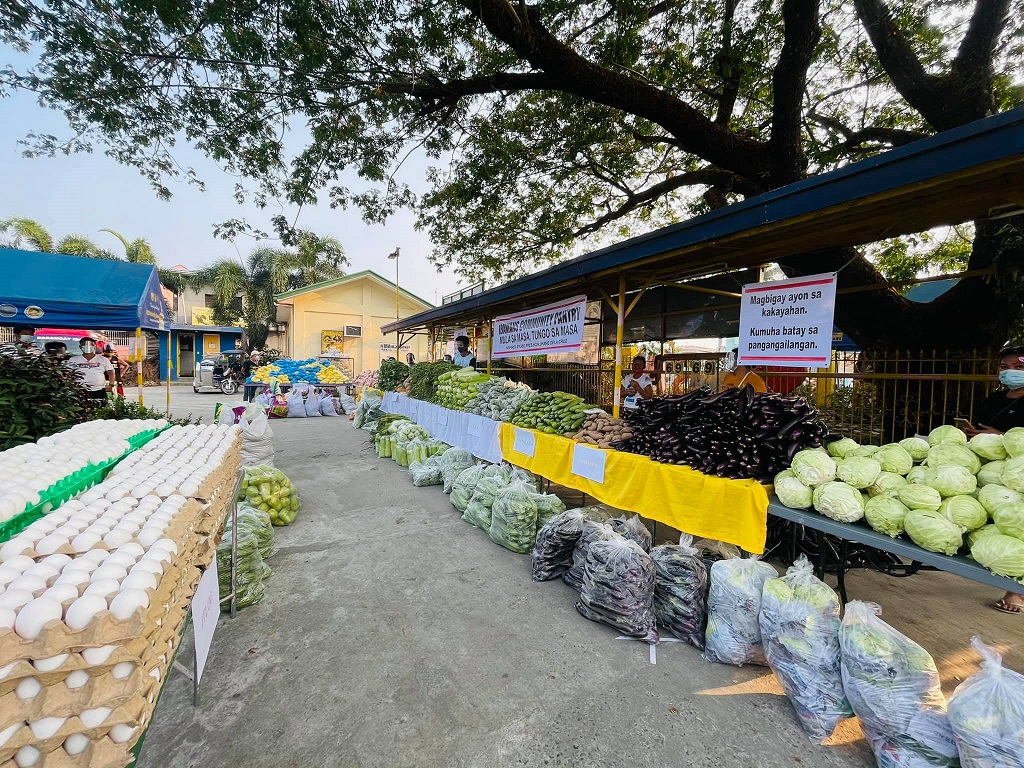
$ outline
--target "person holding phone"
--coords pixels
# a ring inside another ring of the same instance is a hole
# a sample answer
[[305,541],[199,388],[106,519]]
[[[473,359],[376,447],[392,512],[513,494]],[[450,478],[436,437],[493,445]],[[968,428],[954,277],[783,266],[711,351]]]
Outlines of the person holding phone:
[[[959,427],[970,437],[980,433],[1001,434],[1015,427],[1024,427],[1024,347],[1014,346],[1002,349],[999,354],[999,381],[1004,389],[1000,389],[988,396],[975,407],[973,422],[963,422]],[[1008,592],[994,604],[995,608],[1003,612],[1020,615],[1024,611],[1024,596]]]
[[622,380],[620,387],[620,400],[623,408],[635,409],[641,400],[653,398],[654,394],[653,383],[650,377],[646,372],[646,357],[639,355],[633,358],[630,372]]

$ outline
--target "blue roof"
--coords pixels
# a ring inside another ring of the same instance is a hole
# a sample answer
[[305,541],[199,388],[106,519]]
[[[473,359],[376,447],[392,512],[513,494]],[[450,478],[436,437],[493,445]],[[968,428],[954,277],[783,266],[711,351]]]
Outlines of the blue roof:
[[56,254],[0,248],[0,324],[9,326],[24,323],[35,326],[81,328],[165,330],[169,325],[169,316],[162,295],[156,267],[148,265]]
[[922,283],[915,285],[909,289],[905,295],[908,300],[919,303],[927,303],[934,300],[951,289],[959,282],[959,278],[951,278],[947,280],[939,280],[927,283]]

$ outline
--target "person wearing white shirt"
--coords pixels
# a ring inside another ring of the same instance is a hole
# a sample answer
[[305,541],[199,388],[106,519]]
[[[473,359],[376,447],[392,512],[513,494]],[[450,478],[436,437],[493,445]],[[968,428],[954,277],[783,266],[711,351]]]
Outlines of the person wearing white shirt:
[[44,354],[42,349],[34,344],[35,336],[35,328],[26,325],[14,326],[14,333],[16,338],[15,342],[4,344],[0,348],[0,354],[11,356],[21,355],[36,356],[41,356]]
[[72,357],[67,361],[66,365],[75,372],[83,385],[88,391],[88,395],[91,399],[100,400],[106,400],[108,393],[112,393],[115,382],[115,377],[113,366],[109,360],[101,355],[97,355],[97,344],[91,337],[83,337],[79,342],[82,354]]
[[622,380],[620,387],[620,400],[623,408],[636,409],[640,401],[654,397],[653,381],[646,372],[646,360],[644,356],[638,355],[633,359],[630,372]]

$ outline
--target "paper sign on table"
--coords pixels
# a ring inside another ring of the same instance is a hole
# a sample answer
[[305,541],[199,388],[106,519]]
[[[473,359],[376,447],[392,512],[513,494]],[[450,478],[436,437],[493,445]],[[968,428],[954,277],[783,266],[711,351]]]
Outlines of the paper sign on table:
[[513,450],[526,456],[532,457],[535,455],[536,437],[534,433],[527,429],[515,428]]
[[475,419],[471,418],[468,421],[467,430],[469,435],[475,437],[479,437],[482,433],[482,428],[480,422]]
[[571,471],[576,475],[603,484],[605,475],[605,466],[607,451],[601,449],[593,448],[580,444],[575,444],[573,452]]
[[448,421],[448,413],[447,409],[443,408],[439,408],[437,414],[437,423],[440,425],[447,425]]
[[200,580],[191,605],[196,657],[196,684],[200,681],[220,615],[219,586],[217,567],[217,559],[213,558]]

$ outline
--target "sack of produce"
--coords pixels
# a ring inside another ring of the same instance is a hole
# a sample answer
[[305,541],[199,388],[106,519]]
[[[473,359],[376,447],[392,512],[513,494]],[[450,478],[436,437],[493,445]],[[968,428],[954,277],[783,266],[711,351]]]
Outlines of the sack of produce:
[[421,462],[415,462],[410,465],[409,469],[412,480],[414,486],[421,487],[435,485],[440,485],[442,481],[442,468],[438,457],[432,456]]
[[489,467],[485,467],[483,475],[477,483],[472,497],[462,517],[463,520],[480,528],[485,531],[489,531],[491,520],[491,508],[498,493],[508,485],[501,475],[487,474]]
[[541,493],[541,485],[537,477],[531,471],[521,468],[513,467],[509,473],[509,482],[515,481],[519,481],[528,485],[533,493]]
[[483,474],[484,466],[478,464],[467,468],[458,475],[453,484],[450,496],[451,503],[459,512],[465,512],[469,504],[477,485]]
[[[246,530],[251,532],[256,536],[261,555],[265,559],[272,555],[274,544],[274,533],[271,519],[268,513],[258,509],[246,502],[238,502],[237,523],[239,531]],[[231,515],[225,519],[224,531],[231,531]]]
[[507,484],[511,479],[510,474],[512,467],[504,462],[503,463],[487,465],[484,469],[483,476],[500,479],[503,484]]
[[268,514],[273,525],[281,526],[293,523],[300,508],[298,493],[291,481],[280,470],[266,466],[259,466],[246,469],[243,475],[238,498]]
[[461,472],[475,463],[472,454],[463,449],[453,447],[441,454],[440,459],[442,468],[443,492],[447,494],[451,493],[455,480]]
[[240,452],[242,467],[262,465],[273,467],[274,455],[273,432],[269,425],[268,416],[264,413],[249,421],[244,415],[239,423],[241,430],[242,443]]
[[853,716],[852,710],[843,691],[838,634],[840,623],[840,601],[833,589],[813,575],[813,566],[802,554],[782,578],[769,579],[764,585],[759,619],[763,646],[768,665],[776,675],[792,705],[805,732],[819,743],[830,737],[840,719]]
[[513,481],[498,493],[491,508],[491,523],[488,533],[493,541],[514,552],[526,554],[533,547],[536,535],[537,506],[533,499],[533,488],[521,481]]
[[307,417],[317,417],[321,416],[321,395],[318,389],[313,388],[309,388],[307,392],[305,403],[305,411]]
[[534,494],[533,499],[537,507],[537,522],[536,524],[538,531],[553,518],[566,510],[566,506],[558,496],[553,494]]
[[634,515],[630,518],[623,517],[611,519],[607,522],[615,532],[630,540],[636,541],[646,552],[650,552],[653,545],[653,538],[650,532],[643,523],[638,515]]
[[673,635],[699,649],[704,650],[705,635],[706,599],[708,587],[708,569],[700,553],[693,545],[693,536],[683,534],[678,545],[663,545],[652,548],[650,554],[655,566],[655,585],[654,610],[657,623],[670,631]]
[[595,541],[589,548],[586,559],[584,579],[580,597],[576,604],[577,611],[586,618],[607,624],[626,635],[653,644],[658,641],[653,608],[655,585],[655,567],[652,558],[634,541],[616,535],[612,539]]
[[287,413],[287,418],[305,418],[307,415],[305,403],[301,392],[297,389],[294,389],[286,395]]
[[1018,768],[1024,765],[1024,675],[1003,666],[1001,657],[995,648],[984,644],[978,637],[973,637],[972,644],[983,660],[979,671],[959,684],[948,702],[948,717],[959,751],[961,768]]
[[581,590],[585,572],[586,557],[590,547],[595,541],[610,539],[618,535],[609,525],[588,519],[584,524],[579,538],[573,550],[572,557],[572,566],[562,575],[563,581],[577,591]]
[[533,580],[539,582],[553,579],[567,572],[572,564],[572,554],[587,520],[583,513],[578,508],[557,514],[538,530],[532,561]]
[[339,407],[337,399],[329,394],[325,393],[320,397],[319,404],[319,411],[322,416],[334,417],[339,416]]
[[922,647],[900,633],[881,619],[878,605],[855,600],[847,604],[839,632],[842,677],[845,693],[873,749],[879,767],[931,768],[956,765],[957,750],[946,711],[946,703],[941,691],[939,678],[933,659]]
[[[239,530],[236,557],[236,608],[243,608],[260,602],[264,596],[263,580],[270,575],[270,570],[263,562],[256,535],[250,530]],[[231,593],[231,566],[232,554],[231,550],[232,536],[229,526],[216,550],[219,590],[221,599],[227,598]],[[221,610],[230,610],[230,602],[224,602]]]
[[704,657],[710,661],[740,666],[747,664],[765,664],[759,620],[763,586],[768,579],[778,577],[774,567],[755,558],[732,558],[715,562],[710,568],[710,585],[707,608],[708,612]]

